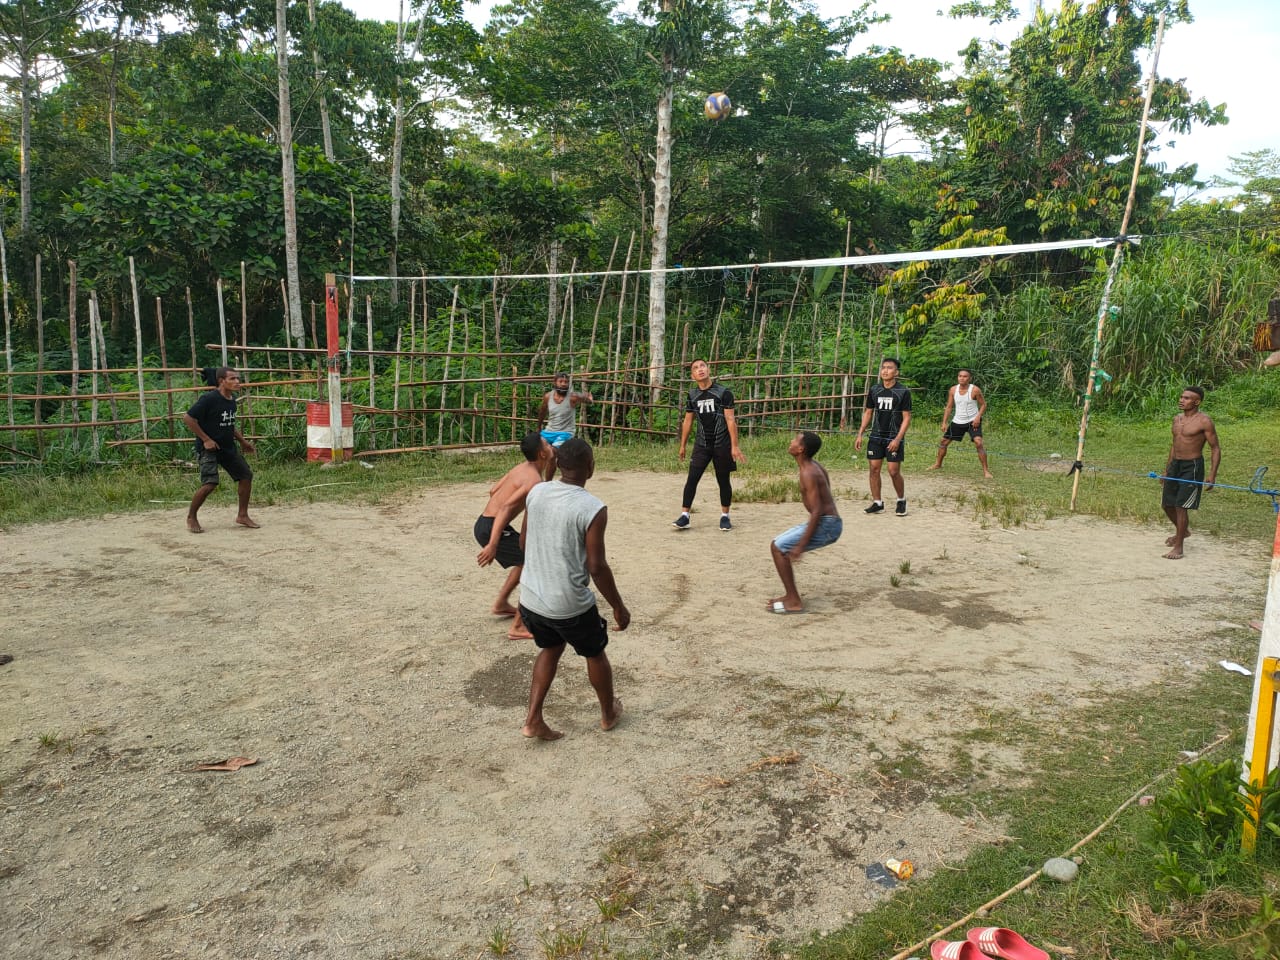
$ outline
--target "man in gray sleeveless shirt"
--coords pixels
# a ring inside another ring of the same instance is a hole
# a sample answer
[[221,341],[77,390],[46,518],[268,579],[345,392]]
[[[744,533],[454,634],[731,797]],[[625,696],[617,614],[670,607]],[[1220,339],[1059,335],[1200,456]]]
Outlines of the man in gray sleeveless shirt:
[[569,389],[570,383],[568,374],[564,372],[556,372],[553,378],[553,390],[545,394],[538,411],[538,430],[553,448],[558,448],[576,433],[576,409],[579,404],[592,402],[592,395],[586,391],[574,392]]
[[589,679],[601,703],[601,729],[611,730],[621,718],[622,702],[614,696],[612,668],[605,651],[609,639],[606,623],[599,613],[590,584],[592,580],[613,612],[616,631],[626,630],[631,617],[617,590],[605,551],[606,505],[584,489],[595,469],[592,448],[583,439],[569,438],[558,451],[559,478],[532,487],[526,498],[526,519],[521,539],[526,561],[521,576],[520,614],[540,651],[534,665],[528,712],[522,731],[523,736],[555,741],[564,734],[549,727],[543,717],[543,703],[556,674],[566,643],[586,660]]

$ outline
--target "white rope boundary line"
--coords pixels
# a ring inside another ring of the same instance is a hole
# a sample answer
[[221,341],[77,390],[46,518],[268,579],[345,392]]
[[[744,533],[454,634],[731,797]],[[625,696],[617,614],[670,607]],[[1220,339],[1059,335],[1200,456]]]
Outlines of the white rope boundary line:
[[[1205,755],[1219,747],[1230,738],[1232,734],[1222,734],[1191,757],[1179,762],[1156,776],[1127,799],[1095,829],[1060,856],[1067,858],[1095,838],[1116,820],[1120,814],[1146,794],[1157,784],[1186,764]],[[990,910],[1014,894],[1028,887],[1042,875],[1043,869],[1037,870],[1003,893],[984,904],[957,921],[894,955],[890,960],[907,960],[916,950],[924,948],[980,916],[985,917]]]
[[411,282],[417,280],[440,281],[517,280],[557,279],[626,276],[663,272],[668,274],[688,272],[734,271],[782,268],[817,268],[945,260],[1086,248],[1103,248],[1126,242],[1139,243],[1141,236],[1095,238],[924,251],[751,263],[703,266],[676,266],[665,268],[653,268],[535,274],[431,275],[393,277],[381,275],[353,275],[348,278],[353,282],[376,281]]

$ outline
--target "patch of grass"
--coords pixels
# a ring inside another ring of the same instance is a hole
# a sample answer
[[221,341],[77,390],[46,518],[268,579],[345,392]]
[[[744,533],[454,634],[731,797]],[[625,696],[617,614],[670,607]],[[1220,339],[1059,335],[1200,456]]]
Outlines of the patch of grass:
[[574,931],[558,930],[552,932],[544,933],[540,938],[543,954],[546,960],[558,960],[562,958],[581,954],[587,946],[588,933],[586,928]]
[[495,956],[501,957],[506,955],[512,951],[514,947],[512,939],[512,929],[509,924],[504,926],[495,927],[490,934],[487,944],[489,951]]
[[734,494],[735,502],[746,503],[776,503],[797,502],[801,500],[800,488],[795,478],[791,476],[784,477],[776,476],[753,476],[747,479],[746,485]]
[[905,560],[900,562],[899,567],[899,573],[906,575],[911,573],[911,560]]
[[38,735],[38,741],[40,749],[52,752],[64,752],[69,754],[74,752],[75,746],[71,738],[63,735],[59,732],[44,732]]
[[592,897],[593,901],[598,908],[602,922],[612,922],[631,906],[635,896],[626,887],[620,887],[605,896]]
[[889,581],[891,585],[896,588],[900,586],[901,582],[901,578],[898,574],[894,574],[890,576]]
[[825,692],[820,692],[820,702],[817,709],[828,713],[838,711],[847,694],[845,691],[841,691],[837,694],[829,694]]
[[[1107,693],[1094,707],[1073,711],[1054,724],[1033,723],[1003,713],[982,714],[966,742],[1015,741],[1025,758],[1026,783],[1004,785],[979,796],[970,791],[936,799],[958,816],[978,814],[1000,824],[1007,841],[979,848],[962,863],[911,881],[891,900],[841,930],[812,942],[778,948],[800,960],[876,960],[928,936],[1018,883],[1050,857],[1062,855],[1151,780],[1178,767],[1183,749],[1198,749],[1226,730],[1238,730],[1252,689],[1223,670],[1190,675],[1176,675],[1136,690]],[[1220,902],[1175,897],[1157,888],[1158,871],[1149,841],[1155,809],[1136,805],[1126,809],[1106,831],[1078,852],[1084,859],[1082,879],[1066,886],[1041,881],[996,908],[983,922],[1016,929],[1034,942],[1071,945],[1077,956],[1111,957],[1115,960],[1157,960],[1168,957],[1226,960],[1276,956],[1277,928],[1273,894],[1280,882],[1280,853],[1260,848],[1258,860],[1232,864],[1238,870],[1228,890],[1239,895]],[[923,753],[904,744],[896,756],[877,765],[902,777],[929,776]],[[1239,734],[1214,754],[1214,762],[1239,758]],[[1177,795],[1176,779],[1168,775],[1151,790],[1159,797]],[[949,760],[952,773],[964,768]]]

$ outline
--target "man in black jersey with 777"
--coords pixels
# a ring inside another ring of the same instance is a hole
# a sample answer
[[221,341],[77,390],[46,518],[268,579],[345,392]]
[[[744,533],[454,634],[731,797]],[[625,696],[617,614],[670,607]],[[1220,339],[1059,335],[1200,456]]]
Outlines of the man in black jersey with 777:
[[907,508],[901,466],[904,456],[904,437],[911,420],[911,398],[909,389],[898,383],[900,365],[898,359],[889,357],[883,360],[879,371],[880,383],[868,389],[861,425],[855,440],[855,451],[861,450],[864,433],[870,424],[872,428],[867,443],[867,457],[869,465],[869,484],[873,502],[864,512],[870,514],[883,512],[885,508],[881,493],[881,464],[888,460],[888,470],[897,498],[895,513],[899,516],[906,516]]
[[680,461],[685,458],[687,442],[696,416],[698,428],[683,495],[682,512],[672,525],[682,531],[690,526],[689,514],[699,482],[708,465],[713,463],[719,488],[722,513],[719,523],[721,532],[733,529],[729,517],[732,495],[730,475],[736,468],[736,462],[746,462],[739,445],[733,394],[728,388],[713,382],[708,363],[700,358],[691,364],[691,375],[695,385],[690,389],[681,428],[678,455]]

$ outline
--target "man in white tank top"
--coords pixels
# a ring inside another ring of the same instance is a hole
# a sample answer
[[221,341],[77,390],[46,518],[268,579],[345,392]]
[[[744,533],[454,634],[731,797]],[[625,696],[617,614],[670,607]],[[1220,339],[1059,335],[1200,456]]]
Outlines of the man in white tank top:
[[967,433],[972,437],[985,479],[992,478],[982,437],[981,422],[987,407],[983,393],[972,381],[972,372],[966,368],[960,368],[957,377],[958,383],[949,388],[943,419],[943,434],[939,444],[936,462],[928,470],[940,470],[951,440],[962,440]]

